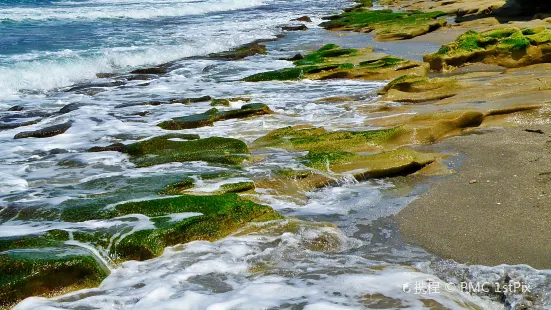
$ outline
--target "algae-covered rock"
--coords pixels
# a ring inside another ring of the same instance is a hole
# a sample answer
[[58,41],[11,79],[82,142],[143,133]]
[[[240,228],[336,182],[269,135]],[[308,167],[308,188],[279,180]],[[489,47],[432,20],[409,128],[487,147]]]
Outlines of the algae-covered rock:
[[255,183],[251,181],[246,181],[242,182],[231,183],[221,184],[219,192],[222,193],[237,193],[249,191],[255,189]]
[[249,144],[251,148],[263,148],[267,147],[280,148],[298,151],[347,151],[354,152],[379,150],[381,145],[392,139],[396,132],[395,128],[379,130],[353,132],[349,131],[327,132],[323,127],[293,126],[295,127],[287,127],[275,130]]
[[526,29],[522,30],[514,27],[508,27],[506,28],[497,28],[483,32],[479,32],[472,30],[468,31],[457,38],[454,42],[442,46],[438,52],[424,56],[424,61],[429,63],[432,70],[440,71],[443,70],[450,70],[468,63],[475,63],[479,62],[489,64],[493,64],[510,68],[525,66],[538,63],[551,62],[551,31],[543,27]]
[[330,152],[311,151],[303,158],[307,166],[321,170],[336,173],[350,173],[359,181],[371,178],[380,178],[411,174],[421,169],[436,160],[435,155],[421,153],[405,148],[401,148],[396,150],[370,155],[364,155],[348,152]]
[[425,13],[416,11],[408,12],[394,12],[391,10],[374,10],[361,6],[344,12],[342,14],[328,17],[329,21],[324,22],[320,24],[323,28],[331,30],[348,30],[362,32],[368,32],[375,31],[375,38],[379,40],[397,40],[408,39],[428,33],[446,25],[446,20],[438,18],[447,14],[442,12],[431,12]]
[[96,219],[109,219],[126,215],[139,214],[157,218],[173,214],[192,213],[201,215],[189,217],[179,221],[166,221],[158,223],[156,228],[137,231],[121,240],[111,248],[111,256],[117,260],[126,260],[131,259],[144,260],[160,255],[165,247],[197,240],[208,240],[212,241],[226,236],[249,222],[266,221],[282,218],[272,208],[243,199],[236,194],[202,196],[184,195],[178,197],[123,203],[110,208],[92,205],[85,208],[79,207],[65,209],[60,217],[64,220],[75,222]]
[[46,248],[20,249],[0,252],[0,307],[7,307],[29,296],[48,296],[78,289],[96,287],[109,274],[109,270],[86,250],[75,247],[65,247],[61,248]]
[[284,196],[301,199],[306,199],[306,193],[316,189],[321,188],[334,183],[334,179],[311,170],[301,169],[303,170],[298,170],[287,168],[275,170],[273,174],[265,177],[255,179],[255,186],[263,190],[268,194],[278,195],[280,197]]
[[195,186],[195,179],[194,179],[190,177],[185,177],[184,179],[178,182],[171,184],[167,185],[164,189],[159,192],[159,194],[164,195],[178,195],[182,194],[185,190],[192,188]]
[[213,99],[210,105],[213,106],[230,106],[230,100],[226,99]]
[[294,61],[295,68],[288,68],[260,73],[244,78],[243,81],[252,82],[279,80],[279,81],[309,79],[315,80],[338,79],[352,79],[383,80],[392,79],[405,74],[418,75],[425,75],[428,69],[426,65],[420,62],[402,59],[379,53],[374,53],[372,47],[356,49],[348,48],[342,48],[334,44],[327,44],[321,48]]
[[161,122],[158,126],[164,129],[173,130],[189,129],[212,125],[214,122],[219,121],[237,118],[243,118],[253,116],[273,113],[267,105],[259,103],[244,104],[240,109],[227,111],[220,111],[215,108],[213,108],[203,113],[187,116],[175,118],[168,121]]
[[63,242],[69,240],[69,234],[67,231],[54,229],[40,234],[36,234],[20,236],[0,237],[0,252],[16,249],[27,248],[33,248],[52,247],[61,246]]
[[131,156],[131,161],[140,167],[144,167],[173,162],[202,161],[213,163],[228,164],[238,164],[248,157],[248,150],[245,143],[237,139],[214,137],[203,139],[187,141],[175,140],[173,135],[164,135],[128,145],[124,151]]
[[241,46],[237,48],[230,51],[215,53],[208,54],[208,58],[214,59],[225,60],[234,60],[232,61],[243,59],[247,57],[259,54],[266,54],[267,49],[265,45],[258,44],[265,41],[272,41],[270,40],[257,40],[259,41],[252,42]]
[[459,93],[462,88],[460,82],[454,79],[448,78],[434,78],[430,79],[426,77],[416,76],[410,76],[406,75],[398,78],[392,81],[383,88],[378,94],[383,95],[382,100],[400,102],[404,102],[417,103],[437,100],[452,97]]

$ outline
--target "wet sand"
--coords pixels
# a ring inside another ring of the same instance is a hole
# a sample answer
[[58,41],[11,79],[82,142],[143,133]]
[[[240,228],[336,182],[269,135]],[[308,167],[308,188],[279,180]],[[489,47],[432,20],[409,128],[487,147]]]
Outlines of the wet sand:
[[[539,269],[551,269],[551,124],[527,125],[514,128],[503,129],[479,130],[479,134],[474,134],[449,138],[438,144],[437,148],[463,154],[458,173],[437,182],[423,195],[400,212],[397,216],[402,233],[406,240],[444,258],[449,258],[461,263],[489,265],[510,264],[526,264]],[[542,133],[528,132],[524,129],[544,131]]]

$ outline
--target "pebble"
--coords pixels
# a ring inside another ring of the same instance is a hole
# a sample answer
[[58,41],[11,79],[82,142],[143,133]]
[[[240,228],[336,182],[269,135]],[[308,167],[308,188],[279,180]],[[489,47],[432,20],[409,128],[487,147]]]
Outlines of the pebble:
[[468,183],[470,184],[474,184],[477,183],[477,180],[472,180]]

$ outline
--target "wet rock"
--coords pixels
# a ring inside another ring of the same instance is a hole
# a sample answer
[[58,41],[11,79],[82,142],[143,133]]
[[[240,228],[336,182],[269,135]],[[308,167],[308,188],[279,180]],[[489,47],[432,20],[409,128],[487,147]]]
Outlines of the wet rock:
[[148,111],[140,111],[142,112],[138,112],[130,114],[132,116],[139,116],[144,117],[150,114],[150,112]]
[[246,181],[248,182],[243,182],[231,183],[223,184],[221,185],[219,190],[217,193],[221,194],[228,193],[237,193],[249,191],[255,189],[255,183],[251,181]]
[[7,111],[23,111],[25,108],[22,106],[17,105],[15,106],[14,106],[8,109]]
[[157,75],[164,74],[168,73],[168,66],[166,65],[162,65],[154,67],[137,69],[130,72],[131,74],[146,75]]
[[296,21],[307,22],[311,22],[313,21],[309,18],[311,17],[306,16],[302,16],[293,20]]
[[299,126],[281,128],[273,131],[251,143],[250,147],[254,149],[267,148],[278,148],[296,151],[336,151],[359,152],[368,152],[380,150],[384,144],[388,143],[397,133],[397,128],[367,131],[342,131],[330,132],[321,127]]
[[11,250],[0,253],[0,306],[8,307],[27,297],[53,294],[67,290],[72,290],[95,287],[109,274],[109,270],[97,260],[88,252],[80,248],[65,246],[67,247],[24,249]]
[[308,29],[306,25],[302,24],[294,26],[295,25],[289,25],[281,27],[282,30],[285,31],[304,31]]
[[125,145],[121,143],[117,143],[102,147],[97,147],[99,146],[93,147],[88,149],[87,152],[98,152],[111,151],[124,152],[126,145]]
[[67,131],[71,126],[73,122],[70,121],[65,123],[47,127],[45,128],[34,131],[28,131],[19,133],[14,136],[14,139],[31,138],[29,137],[40,138],[45,138],[55,136],[63,133]]
[[321,170],[336,173],[352,173],[355,179],[360,181],[372,178],[382,178],[399,176],[412,174],[435,161],[437,157],[432,154],[427,154],[421,153],[405,148],[395,150],[371,155],[361,155],[349,152],[327,152],[311,151],[303,158],[307,166]]
[[156,137],[143,141],[134,143],[127,146],[124,151],[131,156],[131,161],[140,167],[150,166],[174,162],[203,161],[211,163],[228,164],[238,164],[247,158],[249,152],[245,143],[237,139],[213,137],[210,138],[186,141],[172,134],[163,136]]
[[59,148],[54,148],[56,149],[52,149],[48,152],[51,156],[52,155],[64,154],[69,152],[68,150]]
[[66,221],[77,222],[98,219],[106,219],[133,214],[142,214],[146,216],[158,218],[180,213],[199,213],[198,215],[182,220],[174,222],[160,222],[155,229],[141,230],[123,239],[111,251],[111,256],[119,260],[143,260],[153,258],[163,253],[165,247],[197,240],[206,240],[213,241],[231,234],[249,222],[261,222],[282,218],[272,208],[240,198],[235,194],[202,196],[182,195],[177,197],[144,201],[123,203],[109,209],[98,206],[68,208],[63,211],[61,218]]
[[[241,46],[233,50],[225,52],[213,53],[209,54],[207,58],[222,60],[238,60],[243,59],[247,57],[252,56],[259,54],[264,55],[267,49],[265,45],[259,44],[261,41],[254,41],[256,42],[249,43]],[[265,41],[267,40],[262,40],[262,42]]]
[[61,114],[66,114],[79,109],[84,106],[88,105],[90,104],[82,103],[78,103],[74,102],[76,103],[71,103],[66,105],[59,110],[58,113]]
[[297,61],[302,59],[305,57],[301,54],[299,53],[290,58],[280,58],[280,60],[295,61]]
[[213,106],[230,106],[230,100],[226,99],[213,99],[210,105]]
[[322,80],[340,78],[356,79],[379,80],[383,80],[392,79],[407,74],[424,76],[428,70],[428,66],[422,63],[414,61],[406,60],[374,52],[372,47],[357,49],[344,49],[334,44],[327,44],[318,50],[305,56],[298,60],[294,61],[295,68],[288,68],[260,73],[244,78],[243,81],[252,82],[279,80],[298,80],[306,78],[314,80]]
[[5,130],[12,129],[20,127],[33,125],[38,123],[41,120],[31,120],[33,121],[18,122],[4,123],[0,123],[0,130]]
[[167,185],[164,189],[159,192],[160,195],[180,195],[184,193],[184,191],[193,188],[195,185],[195,179],[194,179],[190,177],[187,177],[182,180],[176,183],[171,184]]
[[164,129],[173,130],[189,129],[212,125],[214,122],[219,121],[237,118],[243,118],[253,116],[273,113],[267,105],[259,103],[244,104],[240,109],[227,111],[220,111],[215,108],[213,108],[203,113],[187,116],[175,118],[168,121],[161,122],[158,126]]
[[88,83],[78,84],[74,86],[68,88],[63,91],[68,92],[72,92],[85,93],[89,91],[94,91],[94,89],[101,88],[105,88],[116,87],[120,86],[125,85],[125,81],[110,81],[112,82],[92,83]]
[[504,67],[511,68],[526,66],[539,63],[551,62],[551,48],[549,48],[551,41],[551,31],[543,27],[532,28],[521,30],[514,27],[509,27],[505,28],[498,28],[479,33],[473,30],[468,31],[460,36],[452,43],[442,46],[438,52],[424,56],[424,61],[430,64],[431,70],[439,71],[446,70],[451,70],[469,63],[481,63],[497,65]]
[[297,170],[286,168],[285,168],[274,171],[274,174],[266,177],[256,178],[254,181],[256,188],[260,188],[270,194],[277,195],[281,197],[287,197],[305,200],[308,197],[304,194],[320,188],[333,184],[335,180],[327,176],[320,173],[316,173],[312,170]]
[[173,103],[178,103],[187,104],[194,103],[211,101],[213,98],[210,96],[206,95],[206,96],[197,97],[185,98],[178,98],[172,99],[168,102]]
[[459,93],[463,88],[459,81],[451,78],[435,78],[431,79],[419,76],[402,76],[392,81],[383,88],[379,93],[383,98],[382,100],[398,102],[405,102],[416,103],[432,101],[453,97]]
[[127,81],[144,80],[150,80],[156,78],[156,75],[150,74],[132,74],[134,75],[125,76],[125,77]]
[[361,32],[369,32],[374,31],[376,40],[399,40],[408,39],[434,31],[446,25],[446,20],[438,18],[447,14],[443,12],[394,12],[391,10],[371,10],[360,6],[346,11],[342,14],[330,17],[328,21],[321,23],[320,26],[329,30],[345,30]]
[[118,74],[116,73],[98,73],[97,72],[96,77],[101,79],[106,78],[112,78],[118,76]]
[[205,95],[207,96],[195,97],[174,98],[167,100],[163,101],[159,101],[157,100],[144,102],[132,103],[128,103],[117,105],[116,104],[115,108],[122,108],[135,106],[146,105],[158,106],[164,104],[186,104],[204,102],[210,101],[213,99],[211,96]]

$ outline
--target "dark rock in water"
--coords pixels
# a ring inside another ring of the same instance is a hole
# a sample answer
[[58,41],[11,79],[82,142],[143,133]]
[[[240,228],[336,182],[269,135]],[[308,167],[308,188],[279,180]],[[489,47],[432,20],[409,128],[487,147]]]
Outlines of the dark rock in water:
[[125,77],[127,81],[142,80],[150,80],[156,77],[156,75],[148,74],[132,74],[134,75],[125,76]]
[[19,139],[32,137],[37,138],[43,138],[55,136],[63,133],[67,131],[71,126],[73,122],[70,121],[65,123],[56,125],[33,131],[22,132],[15,135],[14,139]]
[[295,21],[308,22],[312,22],[311,18],[310,18],[307,16],[302,16],[300,17],[292,20]]
[[185,104],[201,102],[205,102],[210,101],[213,99],[212,97],[207,95],[207,96],[198,97],[192,98],[188,98],[172,99],[168,102],[171,103],[180,103]]
[[58,113],[63,114],[69,113],[73,111],[78,110],[80,107],[88,105],[89,104],[81,103],[70,103],[61,108],[58,112]]
[[302,24],[297,26],[290,25],[281,27],[282,30],[285,31],[304,31],[308,29],[306,25]]
[[160,65],[160,66],[148,68],[144,68],[138,69],[135,70],[130,72],[132,74],[154,74],[152,75],[164,74],[168,73],[168,67],[165,65]]
[[95,83],[85,83],[76,85],[65,90],[65,92],[77,92],[88,91],[92,89],[99,88],[117,87],[120,86],[124,85],[126,83],[123,81],[111,81],[113,82]]
[[[10,113],[1,117],[0,118],[0,130],[14,129],[19,127],[32,125],[38,123],[40,120],[40,118],[47,117],[51,115],[50,113],[39,111],[25,111],[21,113]],[[29,120],[21,120],[23,119],[31,119]],[[17,111],[10,111],[13,112],[19,112]]]
[[112,78],[117,76],[119,74],[113,73],[97,73],[96,76],[98,78]]
[[51,155],[64,154],[69,152],[69,151],[65,149],[56,148],[49,151],[50,156]]
[[208,58],[214,59],[225,60],[238,60],[243,59],[247,57],[259,54],[266,54],[266,46],[259,44],[259,40],[251,43],[249,43],[241,46],[231,51],[216,53],[208,54]]
[[305,57],[301,54],[299,53],[297,54],[291,58],[287,59],[290,61],[296,61],[301,60]]
[[248,153],[247,145],[242,141],[235,139],[214,137],[188,141],[181,135],[175,134],[169,134],[134,143],[127,146],[124,152],[131,156],[131,161],[139,167],[144,167],[173,162],[204,161],[212,163],[229,164],[238,164],[248,157]]
[[109,269],[91,255],[88,251],[78,247],[53,247],[9,250],[0,253],[0,306],[8,308],[26,297],[46,295],[61,291],[68,288],[77,289],[95,287],[109,274]]
[[214,122],[224,120],[239,118],[243,118],[251,116],[267,114],[273,113],[266,104],[259,103],[250,103],[242,106],[240,110],[220,111],[215,108],[209,110],[203,113],[182,117],[174,118],[168,121],[161,122],[158,126],[164,129],[174,130],[189,129],[212,125]]
[[22,106],[17,105],[15,106],[14,106],[8,109],[7,111],[23,111],[25,108]]
[[144,117],[146,116],[151,112],[147,111],[142,111],[140,112],[139,112],[131,114],[131,116],[139,116]]
[[34,120],[32,121],[22,122],[16,123],[0,124],[0,130],[5,130],[12,129],[20,127],[33,125],[39,122],[39,120]]
[[124,152],[126,145],[121,143],[116,143],[103,147],[98,147],[100,146],[93,147],[88,149],[87,152],[98,152],[111,151]]

